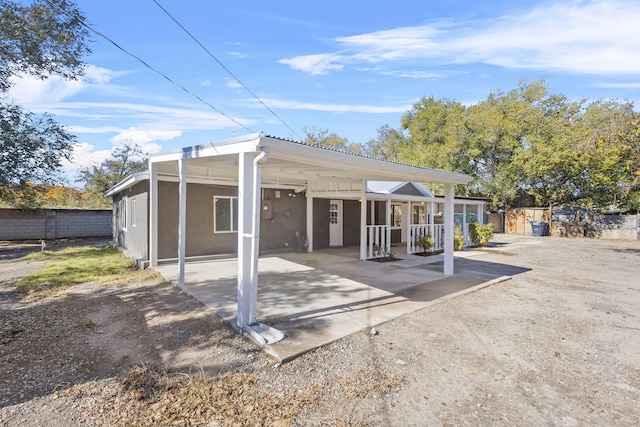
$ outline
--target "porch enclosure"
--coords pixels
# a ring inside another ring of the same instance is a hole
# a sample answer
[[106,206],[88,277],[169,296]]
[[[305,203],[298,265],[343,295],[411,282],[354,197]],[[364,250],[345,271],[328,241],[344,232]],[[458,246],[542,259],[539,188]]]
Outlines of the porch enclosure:
[[[184,286],[185,258],[189,251],[187,237],[187,222],[190,215],[197,215],[198,206],[190,203],[192,188],[186,184],[199,184],[207,187],[218,186],[237,189],[237,202],[232,195],[220,202],[221,209],[237,210],[237,222],[213,211],[214,230],[235,237],[237,243],[238,327],[258,340],[268,340],[279,335],[265,325],[257,323],[256,312],[258,281],[258,257],[262,232],[261,228],[269,224],[271,217],[264,214],[273,209],[273,203],[266,203],[263,190],[272,189],[287,197],[304,199],[306,206],[304,215],[307,234],[306,250],[312,252],[321,235],[312,232],[316,223],[315,200],[329,200],[328,214],[338,213],[341,206],[349,205],[359,212],[359,232],[350,237],[343,233],[341,237],[343,245],[346,238],[359,239],[360,259],[365,260],[373,255],[374,247],[390,247],[392,239],[392,228],[399,228],[401,235],[410,240],[409,218],[405,216],[407,223],[391,224],[393,208],[390,197],[378,197],[367,193],[367,181],[431,182],[444,184],[445,190],[441,235],[444,249],[443,274],[453,275],[454,199],[454,185],[468,183],[471,178],[466,175],[399,164],[255,134],[151,156],[149,163],[149,260],[152,267],[158,264],[161,236],[160,229],[173,229],[177,238],[178,284]],[[159,204],[160,180],[177,183],[177,206],[171,207],[177,214],[177,223],[161,223],[166,207]],[[376,224],[375,208],[384,205],[384,223]],[[392,199],[410,204],[416,197],[399,195]],[[345,201],[336,203],[331,207],[331,201]],[[371,209],[366,208],[372,200]]]

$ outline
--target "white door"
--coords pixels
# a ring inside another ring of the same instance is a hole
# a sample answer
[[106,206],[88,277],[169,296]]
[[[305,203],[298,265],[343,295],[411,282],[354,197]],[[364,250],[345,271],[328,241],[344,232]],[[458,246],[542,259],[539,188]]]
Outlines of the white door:
[[343,246],[343,204],[342,200],[330,200],[329,217],[329,246]]

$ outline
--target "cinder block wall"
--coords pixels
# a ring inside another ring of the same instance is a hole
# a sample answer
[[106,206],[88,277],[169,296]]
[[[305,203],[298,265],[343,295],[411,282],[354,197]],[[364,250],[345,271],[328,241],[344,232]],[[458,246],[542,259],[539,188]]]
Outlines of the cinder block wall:
[[13,240],[52,239],[90,237],[111,237],[112,209],[24,209],[2,208],[0,212],[0,240]]

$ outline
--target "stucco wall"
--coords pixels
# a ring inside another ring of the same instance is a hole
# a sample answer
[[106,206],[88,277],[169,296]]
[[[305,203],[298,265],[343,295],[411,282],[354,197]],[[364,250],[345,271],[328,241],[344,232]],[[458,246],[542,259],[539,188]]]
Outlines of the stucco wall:
[[[113,242],[124,249],[126,255],[136,260],[148,260],[148,181],[143,181],[124,191],[114,197],[113,218]],[[126,227],[121,224],[122,218],[119,210],[123,207],[118,202],[125,197],[129,208]]]
[[0,240],[58,239],[67,238],[96,237],[106,237],[111,235],[111,220],[112,214],[111,210],[99,209],[24,209],[2,208],[0,212]]
[[[194,256],[218,254],[235,254],[237,250],[237,232],[214,233],[214,196],[237,196],[237,188],[230,187],[196,184],[188,184],[187,191],[186,256]],[[306,201],[303,195],[287,190],[263,189],[261,199],[270,207],[268,211],[261,210],[260,251],[298,251],[298,235],[304,235],[306,231]],[[158,252],[159,258],[177,258],[178,226],[178,183],[159,182],[158,239],[159,243]],[[279,191],[279,197],[275,196]]]
[[329,247],[329,215],[330,199],[321,199],[317,198],[313,200],[313,219],[314,223],[313,238],[313,245],[314,249],[321,249]]

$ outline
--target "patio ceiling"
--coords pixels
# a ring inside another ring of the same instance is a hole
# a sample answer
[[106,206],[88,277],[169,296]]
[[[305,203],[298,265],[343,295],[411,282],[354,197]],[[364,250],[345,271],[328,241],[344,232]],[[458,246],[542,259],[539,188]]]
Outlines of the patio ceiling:
[[207,182],[236,184],[238,177],[238,154],[242,152],[259,152],[265,149],[269,151],[269,157],[262,165],[261,175],[263,184],[278,184],[303,188],[310,182],[334,181],[360,183],[364,180],[371,181],[410,181],[464,184],[470,181],[470,177],[466,175],[402,164],[299,143],[270,137],[262,137],[258,134],[214,144],[193,147],[175,152],[153,156],[151,161],[157,164],[159,176],[170,179],[178,176],[178,159],[186,159],[187,179],[192,182]]

